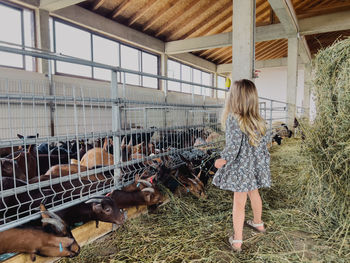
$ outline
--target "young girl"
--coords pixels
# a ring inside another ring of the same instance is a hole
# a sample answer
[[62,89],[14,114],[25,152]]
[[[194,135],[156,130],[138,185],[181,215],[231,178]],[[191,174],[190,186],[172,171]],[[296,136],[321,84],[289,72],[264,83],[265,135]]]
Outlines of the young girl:
[[224,190],[229,190],[234,192],[233,199],[233,219],[234,237],[230,237],[229,241],[232,247],[236,251],[241,251],[244,219],[245,217],[245,206],[248,194],[250,199],[254,217],[253,220],[246,221],[246,224],[259,232],[265,232],[264,224],[261,219],[262,211],[262,202],[259,194],[258,189],[264,187],[270,187],[270,157],[267,149],[268,137],[266,131],[265,122],[259,113],[259,107],[257,90],[253,82],[249,80],[243,79],[235,82],[228,94],[222,117],[222,123],[226,130],[226,146],[221,154],[221,159],[216,160],[215,165],[218,169],[213,179],[213,184]]

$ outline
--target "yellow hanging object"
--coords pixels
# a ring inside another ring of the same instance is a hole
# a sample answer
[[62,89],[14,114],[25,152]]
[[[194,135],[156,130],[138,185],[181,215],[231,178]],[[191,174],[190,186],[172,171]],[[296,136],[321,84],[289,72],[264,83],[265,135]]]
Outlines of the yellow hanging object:
[[225,85],[226,88],[229,89],[231,85],[231,82],[230,78],[226,78]]

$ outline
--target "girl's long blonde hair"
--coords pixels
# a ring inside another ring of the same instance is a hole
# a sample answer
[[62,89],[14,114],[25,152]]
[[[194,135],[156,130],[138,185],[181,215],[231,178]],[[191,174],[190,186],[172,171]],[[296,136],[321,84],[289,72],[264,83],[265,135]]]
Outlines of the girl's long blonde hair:
[[254,146],[258,146],[261,138],[266,132],[266,127],[264,119],[260,116],[259,109],[258,94],[255,85],[252,81],[245,79],[235,81],[228,93],[225,104],[221,120],[222,125],[225,129],[225,124],[229,114],[231,114],[235,116],[239,124],[241,131],[247,135],[250,145]]

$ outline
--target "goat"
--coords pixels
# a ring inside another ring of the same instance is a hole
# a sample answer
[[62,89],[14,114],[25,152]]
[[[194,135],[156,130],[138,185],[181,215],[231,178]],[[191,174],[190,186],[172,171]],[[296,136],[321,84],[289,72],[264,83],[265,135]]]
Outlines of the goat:
[[0,164],[1,176],[6,177],[13,177],[21,180],[25,180],[26,179],[26,175],[25,174],[19,166],[17,160],[2,158],[0,158]]
[[84,202],[62,210],[58,211],[57,214],[59,216],[69,225],[74,225],[72,224],[82,222],[84,223],[92,220],[96,221],[96,226],[98,225],[98,221],[107,222],[113,223],[119,225],[123,224],[125,219],[124,211],[118,207],[114,201],[110,197],[106,196],[96,196],[98,197],[93,197],[88,200]]
[[29,253],[32,261],[35,261],[36,255],[52,257],[73,257],[78,255],[80,251],[80,247],[74,238],[70,230],[64,222],[55,214],[46,210],[45,206],[41,204],[42,220],[42,227],[38,228],[14,228],[0,232],[0,254],[13,252],[20,253]]
[[162,202],[164,198],[163,197],[159,191],[154,189],[155,188],[148,187],[150,188],[145,188],[140,191],[129,192],[125,192],[120,190],[115,190],[111,192],[108,196],[110,196],[115,203],[116,203],[118,207],[123,208],[128,208],[134,206],[146,205],[148,206],[160,203]]

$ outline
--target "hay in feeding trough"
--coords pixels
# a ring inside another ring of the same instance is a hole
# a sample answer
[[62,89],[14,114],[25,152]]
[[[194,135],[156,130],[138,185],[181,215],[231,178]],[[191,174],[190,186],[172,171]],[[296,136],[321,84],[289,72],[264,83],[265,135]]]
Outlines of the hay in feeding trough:
[[[179,198],[170,195],[171,201],[154,212],[126,222],[124,226],[96,242],[83,247],[80,255],[72,259],[62,259],[61,262],[77,262],[81,263],[106,262],[112,263],[123,262],[142,262],[146,263],[161,262],[251,262],[258,263],[277,262],[347,262],[346,257],[350,252],[349,244],[345,246],[346,250],[338,254],[341,244],[323,238],[320,234],[320,226],[312,214],[300,209],[301,198],[298,189],[302,189],[305,180],[303,174],[308,164],[306,159],[301,156],[299,140],[287,139],[283,146],[273,146],[271,155],[272,159],[271,166],[273,185],[271,189],[261,191],[264,204],[263,219],[267,225],[268,232],[264,235],[255,233],[248,228],[244,227],[244,251],[239,254],[232,252],[227,240],[232,231],[232,194],[218,189],[209,184],[207,191],[208,199],[200,200],[190,195]],[[252,218],[251,209],[247,208],[246,218]]]
[[305,127],[306,138],[305,145],[303,152],[305,157],[309,160],[310,166],[305,198],[305,206],[313,213],[317,214],[317,220],[321,226],[322,233],[333,240],[338,240],[343,243],[349,242],[350,222],[350,38],[336,43],[318,53],[313,63],[314,72],[313,83],[313,90],[316,100],[316,118],[312,126]]

